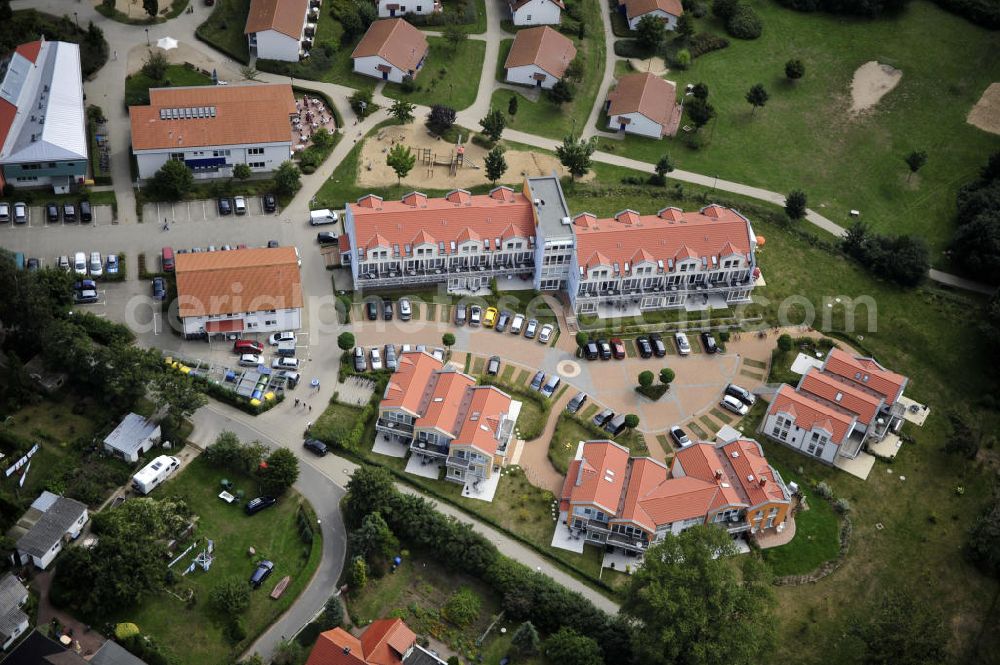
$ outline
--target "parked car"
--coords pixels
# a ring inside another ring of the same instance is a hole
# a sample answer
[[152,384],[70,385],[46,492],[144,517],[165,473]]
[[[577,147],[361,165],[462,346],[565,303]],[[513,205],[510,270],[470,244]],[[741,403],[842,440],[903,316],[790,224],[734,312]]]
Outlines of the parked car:
[[218,210],[219,214],[224,216],[232,214],[232,205],[230,199],[224,197],[218,199]]
[[260,562],[251,577],[249,582],[252,588],[256,589],[260,587],[273,571],[274,565],[271,561],[265,560]]
[[376,348],[371,348],[370,353],[371,369],[374,371],[382,370],[383,366],[380,349]]
[[319,456],[325,456],[328,451],[325,443],[317,439],[308,438],[304,440],[304,448]]
[[404,321],[410,321],[412,314],[412,307],[410,302],[408,298],[401,298],[399,301],[399,309],[400,319]]
[[538,342],[544,344],[548,344],[554,331],[554,327],[550,324],[546,324],[541,327],[538,336]]
[[385,368],[391,371],[396,371],[398,368],[398,361],[395,348],[392,344],[387,344],[384,346]]
[[525,321],[524,314],[516,313],[511,322],[510,330],[511,334],[518,335],[522,333]]
[[287,370],[279,370],[274,373],[275,377],[285,378],[288,388],[293,389],[296,387],[301,377],[300,373]]
[[16,202],[14,205],[14,224],[23,224],[28,222],[28,209],[26,204],[22,202]]
[[586,393],[581,391],[576,394],[568,403],[566,409],[570,413],[577,413],[587,401],[588,397]]
[[11,221],[11,212],[10,205],[6,202],[0,202],[0,223],[5,223]]
[[541,389],[541,393],[543,396],[551,398],[555,391],[561,383],[561,379],[555,374],[551,374]]
[[46,211],[47,221],[51,223],[58,222],[59,220],[59,210],[57,205],[53,202],[49,202],[46,206]]
[[273,359],[271,365],[272,369],[280,369],[297,370],[299,367],[298,359],[293,357],[278,357]]
[[469,310],[469,326],[480,326],[482,319],[482,308],[478,305],[472,305]]
[[465,304],[461,302],[456,305],[455,310],[455,317],[454,321],[456,325],[460,326],[465,325],[467,317],[467,308]]
[[434,358],[435,358],[443,363],[445,355],[445,350],[441,347],[435,347],[431,352]]
[[74,301],[79,304],[83,304],[96,303],[98,300],[98,292],[93,289],[85,289],[74,292]]
[[97,286],[95,281],[91,279],[83,279],[75,282],[73,287],[75,291],[78,291],[88,289],[96,290]]
[[612,348],[612,354],[614,358],[620,360],[625,358],[626,354],[625,347],[623,341],[619,338],[615,337],[610,340]]
[[252,515],[276,504],[278,500],[272,496],[263,495],[252,499],[246,504],[245,511],[248,515]]
[[151,286],[153,299],[159,301],[165,300],[167,296],[165,279],[161,277],[155,277],[152,281]]
[[531,389],[536,390],[540,390],[545,378],[545,373],[542,371],[538,371],[534,376],[532,380],[530,385]]
[[614,411],[608,408],[601,411],[595,415],[592,419],[592,423],[596,426],[601,427],[615,415]]
[[117,275],[119,271],[119,257],[114,254],[109,254],[106,258],[106,266],[105,270],[107,275]]
[[65,202],[62,207],[63,221],[66,222],[75,222],[77,218],[76,215],[76,207],[73,203]]
[[354,368],[356,372],[360,372],[367,371],[367,362],[364,349],[359,346],[354,349],[353,355],[354,361]]
[[663,341],[662,336],[658,333],[650,333],[649,338],[653,352],[656,357],[664,357],[667,352],[665,343]]
[[339,244],[339,238],[335,233],[327,231],[322,231],[317,233],[317,243],[323,245],[328,245],[330,244],[335,245]]
[[61,270],[68,272],[72,270],[69,259],[67,255],[61,255],[57,260],[57,267]]
[[265,212],[270,213],[276,212],[277,207],[276,198],[273,194],[269,193],[265,193],[262,197],[262,206]]
[[591,361],[596,360],[600,357],[600,354],[597,342],[593,340],[589,340],[584,348],[584,355],[586,359]]
[[636,338],[636,343],[640,357],[647,359],[653,356],[653,348],[649,338],[645,336],[641,336]]
[[74,256],[74,260],[73,264],[75,273],[79,275],[87,275],[87,262],[85,252],[76,252]]
[[756,402],[756,396],[746,389],[736,384],[729,383],[725,390],[725,394],[733,397],[749,407],[754,405]]
[[598,339],[598,344],[600,356],[602,360],[610,360],[612,356],[612,352],[610,342],[606,339]]
[[99,277],[103,275],[103,261],[100,252],[91,252],[89,267],[89,271],[92,277]]
[[87,223],[91,222],[93,218],[92,211],[91,203],[87,200],[82,200],[79,205],[80,217],[81,222]]
[[377,320],[378,316],[378,308],[376,303],[373,299],[366,302],[366,313],[368,320],[373,321]]
[[497,318],[499,314],[497,309],[492,307],[488,307],[485,312],[483,319],[483,326],[487,328],[492,328],[496,323]]
[[674,335],[679,354],[683,356],[690,354],[691,348],[686,334],[682,332],[678,332]]
[[393,301],[387,299],[383,301],[383,316],[384,320],[388,321],[393,319],[394,311],[394,305]]
[[[175,261],[173,249],[170,247],[163,247],[161,250],[161,262],[162,270],[166,272],[173,272],[175,269]],[[197,249],[193,251],[201,251]]]
[[524,334],[525,338],[530,339],[534,339],[537,333],[538,325],[538,321],[535,319],[529,319],[526,324]]
[[607,421],[603,426],[604,430],[613,436],[619,436],[625,428],[625,414],[617,414]]
[[494,355],[489,358],[487,366],[487,374],[491,376],[497,376],[500,368],[501,363],[501,359],[499,355]]
[[[264,347],[262,343],[251,340],[240,339],[235,341],[233,347],[233,352],[241,354],[248,353],[259,354],[263,353]],[[159,280],[163,278],[155,278]]]
[[495,326],[495,331],[501,333],[505,331],[509,322],[511,318],[511,313],[505,310],[500,313]]
[[683,429],[677,425],[670,428],[670,435],[678,446],[682,448],[691,444],[691,440]]
[[284,331],[271,334],[268,339],[269,345],[276,346],[282,343],[287,342],[295,343],[296,339],[296,334],[292,331]]
[[749,412],[749,407],[737,398],[727,394],[723,396],[720,405],[729,410],[741,416],[745,415]]
[[719,349],[715,339],[713,335],[706,331],[707,332],[702,332],[700,336],[702,341],[705,352],[711,354],[717,353]]
[[236,196],[234,199],[234,210],[236,215],[245,215],[247,211],[246,201],[245,197],[241,196]]
[[262,362],[262,357],[257,354],[251,354],[242,354],[239,359],[238,364],[244,367],[258,367]]
[[334,224],[338,222],[339,218],[338,213],[327,209],[322,209],[320,210],[314,210],[310,211],[310,224],[314,226],[321,225]]

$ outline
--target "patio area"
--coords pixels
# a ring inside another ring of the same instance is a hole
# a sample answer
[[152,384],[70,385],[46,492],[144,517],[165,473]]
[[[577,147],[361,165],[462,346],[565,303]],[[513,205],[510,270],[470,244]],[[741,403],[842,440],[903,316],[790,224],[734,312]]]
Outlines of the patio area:
[[930,414],[930,408],[902,395],[897,402],[905,408],[904,419],[918,426],[922,426]]
[[601,567],[611,569],[630,574],[643,564],[643,557],[636,555],[628,555],[619,548],[615,548],[614,551],[605,551]]
[[499,472],[494,472],[489,479],[476,479],[465,482],[462,492],[462,497],[477,499],[491,503],[494,497],[502,474]]
[[387,440],[381,436],[376,436],[372,451],[379,454],[397,458],[405,458],[409,450],[409,446],[393,439]]
[[426,457],[419,455],[412,455],[409,459],[405,468],[405,472],[418,476],[434,480],[440,479],[441,475],[441,470],[444,465],[444,461],[429,461]]
[[336,131],[336,124],[331,111],[327,109],[321,99],[306,95],[296,100],[297,115],[292,117],[293,148],[294,152],[302,152],[310,145],[312,135],[322,127],[332,133]]
[[572,533],[565,523],[568,516],[567,511],[561,511],[558,519],[553,537],[551,542],[551,546],[570,551],[582,555],[585,542],[584,536],[578,536]]
[[896,434],[888,434],[882,441],[875,443],[869,444],[868,449],[876,456],[890,459],[894,459],[901,447],[902,443],[901,439]]
[[[779,524],[774,528],[761,531],[755,534],[754,538],[761,549],[777,547],[787,544],[794,538],[796,531],[794,516],[789,511],[789,516],[786,521]],[[797,498],[792,500],[797,503]]]
[[841,456],[837,456],[834,461],[834,466],[862,480],[866,480],[870,473],[875,462],[875,456],[861,451],[856,458],[852,459]]

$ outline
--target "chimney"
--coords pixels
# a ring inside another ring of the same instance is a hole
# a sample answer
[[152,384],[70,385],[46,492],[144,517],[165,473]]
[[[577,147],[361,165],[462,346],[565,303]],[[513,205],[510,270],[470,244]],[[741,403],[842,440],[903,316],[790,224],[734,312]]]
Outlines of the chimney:
[[715,477],[718,481],[722,479],[722,470],[718,468],[715,472]]
[[766,478],[762,477],[759,478],[759,483],[760,487],[764,487],[765,486],[767,482]]
[[349,655],[351,651],[351,650],[350,646],[344,646],[342,652],[345,655]]

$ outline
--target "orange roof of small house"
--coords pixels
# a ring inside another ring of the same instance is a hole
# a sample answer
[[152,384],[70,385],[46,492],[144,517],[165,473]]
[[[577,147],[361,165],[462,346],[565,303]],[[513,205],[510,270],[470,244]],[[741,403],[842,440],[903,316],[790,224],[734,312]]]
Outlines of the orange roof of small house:
[[595,440],[584,442],[578,458],[574,460],[564,483],[563,498],[570,503],[579,504],[592,504],[600,507],[606,511],[611,518],[615,516],[624,486],[629,459],[629,450],[608,440]]
[[884,367],[872,358],[853,355],[835,347],[830,350],[823,366],[823,372],[835,374],[854,382],[885,397],[887,405],[892,405],[902,394],[904,388],[908,381],[907,377],[889,370]]
[[305,665],[401,665],[404,656],[415,644],[416,636],[400,618],[377,620],[370,624],[358,638],[338,627],[320,634]]
[[399,408],[415,416],[419,415],[424,392],[434,372],[442,369],[443,363],[427,352],[412,351],[399,354],[398,369],[391,376],[380,404],[381,407],[392,408]]
[[426,55],[429,48],[425,34],[400,17],[374,21],[352,53],[351,58],[379,56],[393,66],[405,72],[416,70],[417,66]]
[[789,414],[797,426],[807,430],[815,428],[821,428],[831,433],[832,441],[837,444],[843,443],[852,429],[856,417],[841,410],[837,410],[824,404],[807,394],[796,392],[792,387],[785,384],[778,390],[768,410],[769,415],[781,412]]
[[251,0],[244,34],[249,34],[273,30],[298,40],[302,32],[308,8],[308,0]]
[[638,113],[655,123],[665,127],[669,124],[676,101],[676,86],[672,83],[647,72],[622,75],[618,80],[617,86],[607,94],[610,105],[607,111],[608,117]]
[[627,18],[631,19],[637,17],[659,10],[678,18],[683,14],[682,3],[678,0],[619,0],[619,4],[624,4]]
[[504,65],[507,69],[531,65],[535,65],[556,78],[562,78],[570,64],[576,56],[577,52],[572,40],[548,26],[541,26],[518,31]]

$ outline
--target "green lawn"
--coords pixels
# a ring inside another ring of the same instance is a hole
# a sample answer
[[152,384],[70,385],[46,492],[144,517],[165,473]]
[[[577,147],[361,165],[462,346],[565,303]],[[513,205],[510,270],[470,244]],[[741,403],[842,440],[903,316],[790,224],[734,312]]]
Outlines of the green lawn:
[[565,474],[569,468],[569,464],[574,457],[580,441],[611,439],[631,450],[633,455],[639,456],[648,455],[648,450],[637,431],[625,431],[617,437],[612,438],[607,432],[592,425],[589,419],[584,421],[567,413],[561,413],[559,417],[552,438],[549,443],[548,456],[553,465],[560,474]]
[[182,65],[171,64],[167,67],[167,71],[163,81],[156,81],[140,71],[126,78],[125,85],[125,105],[149,105],[149,89],[162,87],[200,86],[212,84],[211,77],[205,75],[193,68]]
[[[251,517],[246,516],[240,503],[226,504],[217,497],[222,477],[234,481],[236,488],[251,496],[257,494],[256,483],[248,477],[212,468],[197,457],[182,472],[154,494],[179,496],[184,499],[199,517],[196,535],[202,545],[208,538],[215,542],[215,559],[209,572],[198,569],[184,577],[179,576],[198,549],[172,567],[179,581],[170,589],[181,596],[186,589],[194,589],[197,602],[192,610],[168,592],[149,599],[136,610],[121,614],[117,619],[131,621],[187,662],[209,665],[228,665],[269,625],[288,608],[309,581],[319,563],[322,547],[319,531],[311,546],[303,544],[298,532],[296,512],[299,505],[304,504],[312,522],[315,513],[293,490],[284,496],[277,505]],[[244,615],[248,637],[235,647],[223,635],[224,622],[208,602],[211,588],[230,576],[248,580],[257,562],[265,558],[275,562],[274,572],[261,588],[253,592],[250,607]],[[286,575],[291,575],[291,583],[278,601],[269,598],[270,591]],[[254,557],[247,553],[251,546],[257,551]]]
[[[934,250],[942,249],[953,233],[954,194],[1000,145],[1000,136],[987,134],[965,123],[966,115],[990,82],[1000,80],[1000,59],[990,55],[1000,50],[1000,36],[926,2],[912,2],[900,17],[870,20],[786,10],[772,0],[753,3],[765,26],[761,39],[750,41],[732,39],[729,48],[699,57],[688,71],[671,71],[668,76],[682,90],[687,83],[706,82],[719,117],[700,132],[707,145],[696,151],[685,146],[682,139],[655,141],[631,137],[623,141],[601,140],[601,149],[650,162],[669,152],[680,168],[782,192],[798,188],[808,193],[809,205],[837,223],[848,225],[850,209],[860,209],[863,219],[880,232],[913,233],[926,238]],[[902,69],[902,82],[869,113],[859,118],[850,116],[850,86],[854,70],[871,59]],[[770,92],[770,101],[753,116],[744,96],[751,85],[759,82]],[[909,182],[903,157],[915,149],[928,151],[928,164]],[[784,80],[784,63],[795,56],[806,64],[806,76],[793,86]],[[724,32],[713,18],[697,19],[698,31]],[[933,262],[943,264],[945,259],[934,251]]]
[[[572,37],[583,65],[583,79],[575,83],[576,93],[573,101],[563,105],[553,104],[543,91],[537,102],[530,101],[523,95],[518,94],[518,110],[514,117],[507,116],[509,127],[534,134],[560,139],[571,132],[582,131],[595,101],[603,74],[605,55],[604,39],[599,38],[601,27],[600,13],[602,0],[583,0],[581,4],[588,35],[584,40]],[[517,94],[510,90],[498,90],[493,93],[491,105],[506,112],[512,95]],[[504,63],[513,40],[504,40],[501,44],[500,56],[497,65],[497,80],[504,81]]]
[[461,110],[471,105],[475,100],[485,55],[485,41],[468,39],[453,48],[443,37],[428,37],[430,51],[423,66],[415,80],[416,90],[411,93],[405,93],[400,86],[393,84],[387,85],[384,91],[386,96],[396,99],[403,99],[419,105],[445,104],[457,110]]
[[197,28],[196,33],[197,37],[219,50],[244,63],[249,62],[249,52],[247,40],[244,31],[250,7],[250,0],[216,0],[214,8],[209,18]]

